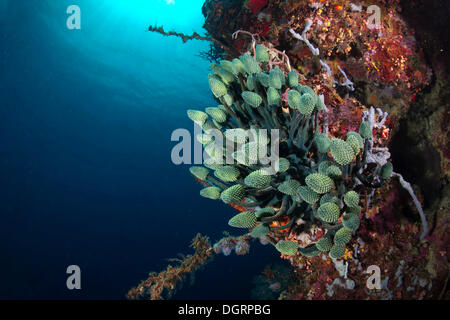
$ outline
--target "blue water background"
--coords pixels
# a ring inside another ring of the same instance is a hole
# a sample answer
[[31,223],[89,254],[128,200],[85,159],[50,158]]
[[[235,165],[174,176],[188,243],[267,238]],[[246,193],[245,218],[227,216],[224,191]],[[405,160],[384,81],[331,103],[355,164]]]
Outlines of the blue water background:
[[[187,166],[177,166],[171,163],[170,152],[175,143],[170,141],[172,130],[179,128],[194,129],[186,114],[186,109],[216,106],[206,81],[210,63],[196,55],[209,48],[205,41],[193,41],[183,44],[179,38],[167,37],[145,31],[149,25],[157,24],[186,33],[196,31],[203,34],[202,0],[176,0],[174,5],[162,0],[0,0],[0,217],[0,299],[123,299],[129,288],[135,285],[151,271],[160,271],[166,267],[168,259],[180,253],[191,253],[188,244],[197,231],[209,235],[213,241],[221,239],[223,229],[239,234],[227,226],[227,221],[236,211],[222,203],[201,198],[198,193],[202,186],[191,177]],[[173,297],[180,299],[249,299],[253,276],[278,257],[274,249],[254,243],[248,256],[219,256],[197,275],[193,286],[186,286]],[[82,272],[82,290],[69,291],[66,287],[66,267],[73,264],[80,265]],[[68,30],[66,26],[66,8],[74,3],[81,8],[82,30]]]

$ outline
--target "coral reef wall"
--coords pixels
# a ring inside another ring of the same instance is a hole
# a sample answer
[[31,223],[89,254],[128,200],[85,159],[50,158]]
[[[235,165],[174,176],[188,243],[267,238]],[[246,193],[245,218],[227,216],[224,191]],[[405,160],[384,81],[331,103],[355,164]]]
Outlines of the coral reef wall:
[[[206,19],[205,26],[211,37],[223,44],[215,58],[235,58],[246,51],[252,39],[232,36],[236,30],[246,30],[278,50],[286,53],[292,65],[300,74],[299,78],[325,97],[325,103],[330,109],[330,132],[337,136],[353,129],[365,105],[383,109],[390,114],[385,123],[386,137],[396,170],[412,183],[412,187],[424,209],[430,228],[425,241],[418,241],[418,215],[410,196],[396,181],[378,191],[381,200],[369,210],[365,210],[358,245],[346,253],[346,264],[356,266],[343,278],[339,271],[340,267],[329,259],[302,261],[291,259],[292,264],[298,269],[307,271],[308,276],[299,271],[299,284],[283,292],[282,298],[306,298],[341,297],[366,298],[368,293],[361,288],[367,277],[354,273],[372,263],[385,267],[384,290],[369,296],[377,299],[398,298],[445,298],[448,281],[449,205],[448,164],[450,153],[448,138],[449,132],[449,44],[445,22],[449,13],[449,5],[444,2],[419,0],[407,1],[337,1],[283,1],[261,0],[231,1],[207,0],[202,8]],[[381,8],[381,25],[375,29],[369,28],[366,22],[370,17],[368,9],[371,4]],[[390,254],[382,258],[378,253],[387,250]],[[348,282],[347,276],[352,278],[353,284]]]
[[[199,194],[210,199],[220,199],[242,213],[231,218],[228,224],[251,232],[240,236],[226,236],[211,247],[205,244],[203,264],[213,254],[248,254],[252,238],[260,239],[261,244],[272,244],[294,268],[289,270],[268,266],[255,281],[255,298],[276,297],[283,299],[448,299],[450,219],[448,175],[449,145],[449,48],[445,23],[449,6],[441,1],[404,1],[286,0],[206,0],[203,9],[207,36],[166,33],[163,28],[150,27],[151,31],[181,37],[184,42],[194,39],[211,41],[210,50],[202,55],[213,63],[209,83],[220,107],[188,111],[188,116],[206,132],[198,141],[206,146],[212,141],[207,131],[212,129],[233,130],[272,128],[289,129],[281,139],[281,155],[286,168],[273,179],[264,177],[260,170],[251,171],[245,161],[239,165],[221,167],[221,162],[192,168],[191,172],[205,188]],[[180,267],[156,275],[131,293],[161,293],[153,288],[173,288],[172,270],[180,270],[176,275],[191,271],[181,262]],[[292,139],[299,124],[290,117],[299,113],[307,138]],[[357,192],[338,189],[329,177],[358,187]],[[380,275],[379,283],[373,288],[368,285],[372,266]],[[346,166],[355,160],[351,147],[343,153],[345,143],[356,145],[356,171]],[[323,170],[327,159],[336,161],[334,171]],[[341,147],[334,149],[323,146],[330,138]],[[358,168],[362,145],[364,165]],[[309,152],[292,152],[296,146]],[[332,191],[338,197],[323,195]],[[347,212],[340,219],[340,208]],[[356,174],[351,180],[347,173]]]

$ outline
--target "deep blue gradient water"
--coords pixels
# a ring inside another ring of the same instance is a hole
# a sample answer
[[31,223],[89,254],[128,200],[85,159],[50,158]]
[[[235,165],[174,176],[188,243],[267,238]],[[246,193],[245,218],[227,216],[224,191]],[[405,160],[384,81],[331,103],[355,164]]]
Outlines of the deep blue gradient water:
[[[220,239],[222,230],[233,231],[226,224],[235,211],[221,202],[201,198],[198,193],[202,187],[193,179],[185,165],[177,166],[171,163],[170,152],[175,143],[169,141],[172,130],[180,128],[194,129],[186,114],[187,109],[200,109],[216,105],[210,93],[207,80],[209,62],[198,57],[199,52],[208,49],[208,42],[193,41],[183,44],[180,39],[147,32],[147,26],[156,24],[187,33],[195,31],[203,34],[202,0],[176,0],[172,4],[159,0],[0,0],[0,216],[0,298],[77,299],[122,299],[130,287],[134,286],[151,271],[160,271],[166,267],[168,258],[175,257],[179,252],[190,253],[188,246],[193,236],[198,232],[209,235],[213,241]],[[178,292],[174,299],[232,299],[250,298],[251,280],[267,263],[277,260],[276,250],[254,243],[248,256],[218,257],[197,275],[195,284]],[[66,267],[73,264],[80,265],[82,272],[82,290],[69,291],[66,287]],[[66,8],[74,3],[81,8],[82,30],[68,30],[66,26]]]

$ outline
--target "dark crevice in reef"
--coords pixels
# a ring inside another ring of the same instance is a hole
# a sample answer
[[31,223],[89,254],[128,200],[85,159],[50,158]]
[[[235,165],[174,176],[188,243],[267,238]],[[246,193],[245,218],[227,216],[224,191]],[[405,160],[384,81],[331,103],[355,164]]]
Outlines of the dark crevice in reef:
[[450,2],[439,0],[402,0],[402,15],[408,23],[416,31],[416,39],[420,44],[424,51],[429,63],[435,67],[439,64],[439,68],[444,68],[443,72],[449,74],[450,64],[450,37],[448,34],[448,18],[450,15]]
[[406,0],[402,2],[403,10],[402,14],[411,27],[415,29],[417,42],[423,49],[428,63],[433,69],[433,80],[430,86],[417,95],[417,98],[404,118],[400,121],[398,131],[391,142],[390,148],[395,169],[413,184],[419,186],[424,198],[424,209],[436,210],[443,195],[442,191],[446,183],[445,172],[441,172],[441,154],[433,145],[433,139],[440,134],[448,134],[447,129],[436,124],[436,117],[443,111],[448,110],[448,102],[450,98],[450,79],[449,75],[450,65],[450,39],[448,35],[447,18],[450,14],[450,3],[446,1],[423,0],[415,1]]
[[407,119],[400,121],[400,128],[393,139],[390,146],[394,165],[397,172],[403,175],[406,180],[413,184],[420,186],[422,192],[425,200],[424,205],[425,209],[432,207],[433,203],[440,197],[441,185],[439,182],[440,178],[440,154],[426,141],[426,137],[420,136],[415,137],[410,133],[416,130],[409,128],[417,125],[415,121],[411,122],[408,114]]

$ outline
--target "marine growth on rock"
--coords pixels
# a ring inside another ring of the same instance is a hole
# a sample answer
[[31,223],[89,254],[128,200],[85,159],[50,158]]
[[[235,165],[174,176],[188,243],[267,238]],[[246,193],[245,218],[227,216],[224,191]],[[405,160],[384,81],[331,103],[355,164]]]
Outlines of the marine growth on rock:
[[[197,178],[211,185],[200,192],[201,196],[245,208],[245,211],[231,218],[228,224],[233,227],[248,229],[253,237],[265,237],[283,254],[288,256],[300,254],[311,257],[327,251],[332,258],[340,258],[345,252],[345,247],[359,227],[359,190],[363,187],[375,188],[383,184],[392,172],[392,165],[376,166],[366,171],[368,152],[371,146],[371,123],[362,121],[360,132],[348,132],[346,139],[331,136],[324,127],[326,109],[320,96],[311,88],[299,82],[296,70],[290,70],[289,63],[275,66],[269,60],[273,55],[268,48],[258,43],[254,49],[231,61],[223,60],[218,64],[211,64],[212,72],[209,76],[209,85],[219,106],[206,108],[205,112],[198,110],[188,110],[188,117],[204,129],[199,139],[209,157],[202,166],[192,167],[190,171]],[[298,241],[290,241],[279,234],[291,235],[309,231],[316,226],[324,229],[326,233],[322,238],[303,247]]]

